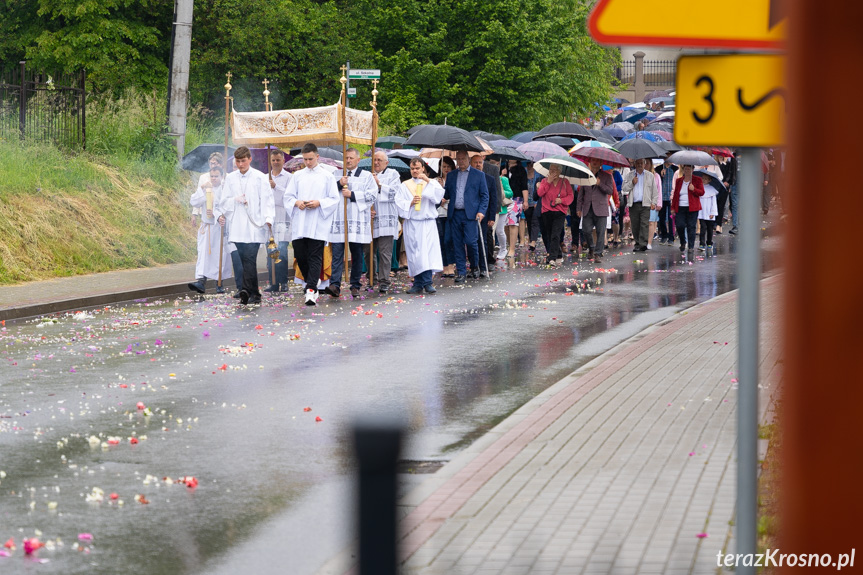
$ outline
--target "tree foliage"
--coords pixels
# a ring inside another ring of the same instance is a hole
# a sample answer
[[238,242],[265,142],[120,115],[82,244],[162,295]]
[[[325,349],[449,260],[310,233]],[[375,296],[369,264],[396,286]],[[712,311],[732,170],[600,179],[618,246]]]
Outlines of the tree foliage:
[[[218,111],[224,103],[225,72],[233,71],[235,107],[240,110],[263,109],[262,80],[268,78],[275,108],[330,104],[338,100],[340,67],[348,59],[354,68],[381,68],[379,106],[386,129],[398,132],[418,123],[448,123],[470,129],[510,132],[538,128],[545,124],[587,112],[613,93],[613,71],[619,58],[617,51],[594,44],[585,29],[590,0],[294,0],[272,0],[257,3],[240,0],[199,0],[195,1],[190,91],[192,104],[202,103]],[[167,84],[173,0],[0,0],[0,28],[6,32],[0,39],[0,57],[7,63],[23,56],[42,67],[86,68],[94,88],[151,90]],[[359,82],[356,105],[368,108],[370,82]]]

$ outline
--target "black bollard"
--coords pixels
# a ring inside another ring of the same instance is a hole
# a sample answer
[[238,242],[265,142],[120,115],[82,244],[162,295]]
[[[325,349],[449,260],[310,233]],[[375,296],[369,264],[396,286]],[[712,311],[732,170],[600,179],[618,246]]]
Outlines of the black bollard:
[[396,531],[396,465],[399,457],[403,430],[397,425],[359,423],[354,427],[355,444],[359,467],[359,522],[359,575],[397,575]]

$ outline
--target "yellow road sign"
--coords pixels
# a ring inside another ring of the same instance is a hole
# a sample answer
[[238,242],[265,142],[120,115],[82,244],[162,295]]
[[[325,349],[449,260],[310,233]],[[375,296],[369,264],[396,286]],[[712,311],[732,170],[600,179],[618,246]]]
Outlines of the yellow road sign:
[[674,135],[675,142],[684,145],[717,145],[741,147],[769,147],[785,145],[786,98],[785,81],[785,57],[778,55],[747,54],[743,55],[683,56],[678,59]]
[[609,44],[686,46],[773,49],[782,47],[787,36],[787,21],[782,6],[783,0],[723,0],[719,3],[691,0],[663,0],[659,12],[648,18],[644,18],[644,9],[650,5],[641,0],[599,0],[589,18],[589,26],[592,36],[599,42]]

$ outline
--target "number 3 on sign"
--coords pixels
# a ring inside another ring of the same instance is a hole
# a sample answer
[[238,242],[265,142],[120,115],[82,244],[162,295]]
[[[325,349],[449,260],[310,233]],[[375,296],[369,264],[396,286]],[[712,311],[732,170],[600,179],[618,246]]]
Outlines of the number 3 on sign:
[[710,145],[768,147],[782,145],[785,138],[785,96],[784,57],[780,55],[752,54],[681,56],[677,67],[676,118],[674,122],[674,139],[680,145],[697,146]]
[[715,104],[713,99],[714,89],[714,83],[712,78],[707,75],[702,75],[695,83],[695,87],[699,88],[701,84],[706,83],[708,87],[708,91],[703,97],[704,101],[709,104],[709,113],[705,116],[701,116],[695,111],[691,112],[695,121],[701,124],[706,124],[713,118],[715,111]]

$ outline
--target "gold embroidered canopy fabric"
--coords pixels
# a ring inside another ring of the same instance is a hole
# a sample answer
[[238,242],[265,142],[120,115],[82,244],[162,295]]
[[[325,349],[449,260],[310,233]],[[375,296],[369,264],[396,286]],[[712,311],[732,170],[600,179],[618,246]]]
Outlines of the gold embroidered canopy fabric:
[[[341,143],[341,105],[337,103],[330,106],[291,110],[285,110],[262,112],[237,112],[232,110],[232,123],[233,141],[237,144],[296,144],[313,142],[324,145]],[[346,140],[350,143],[371,145],[372,140],[373,112],[346,109]]]

